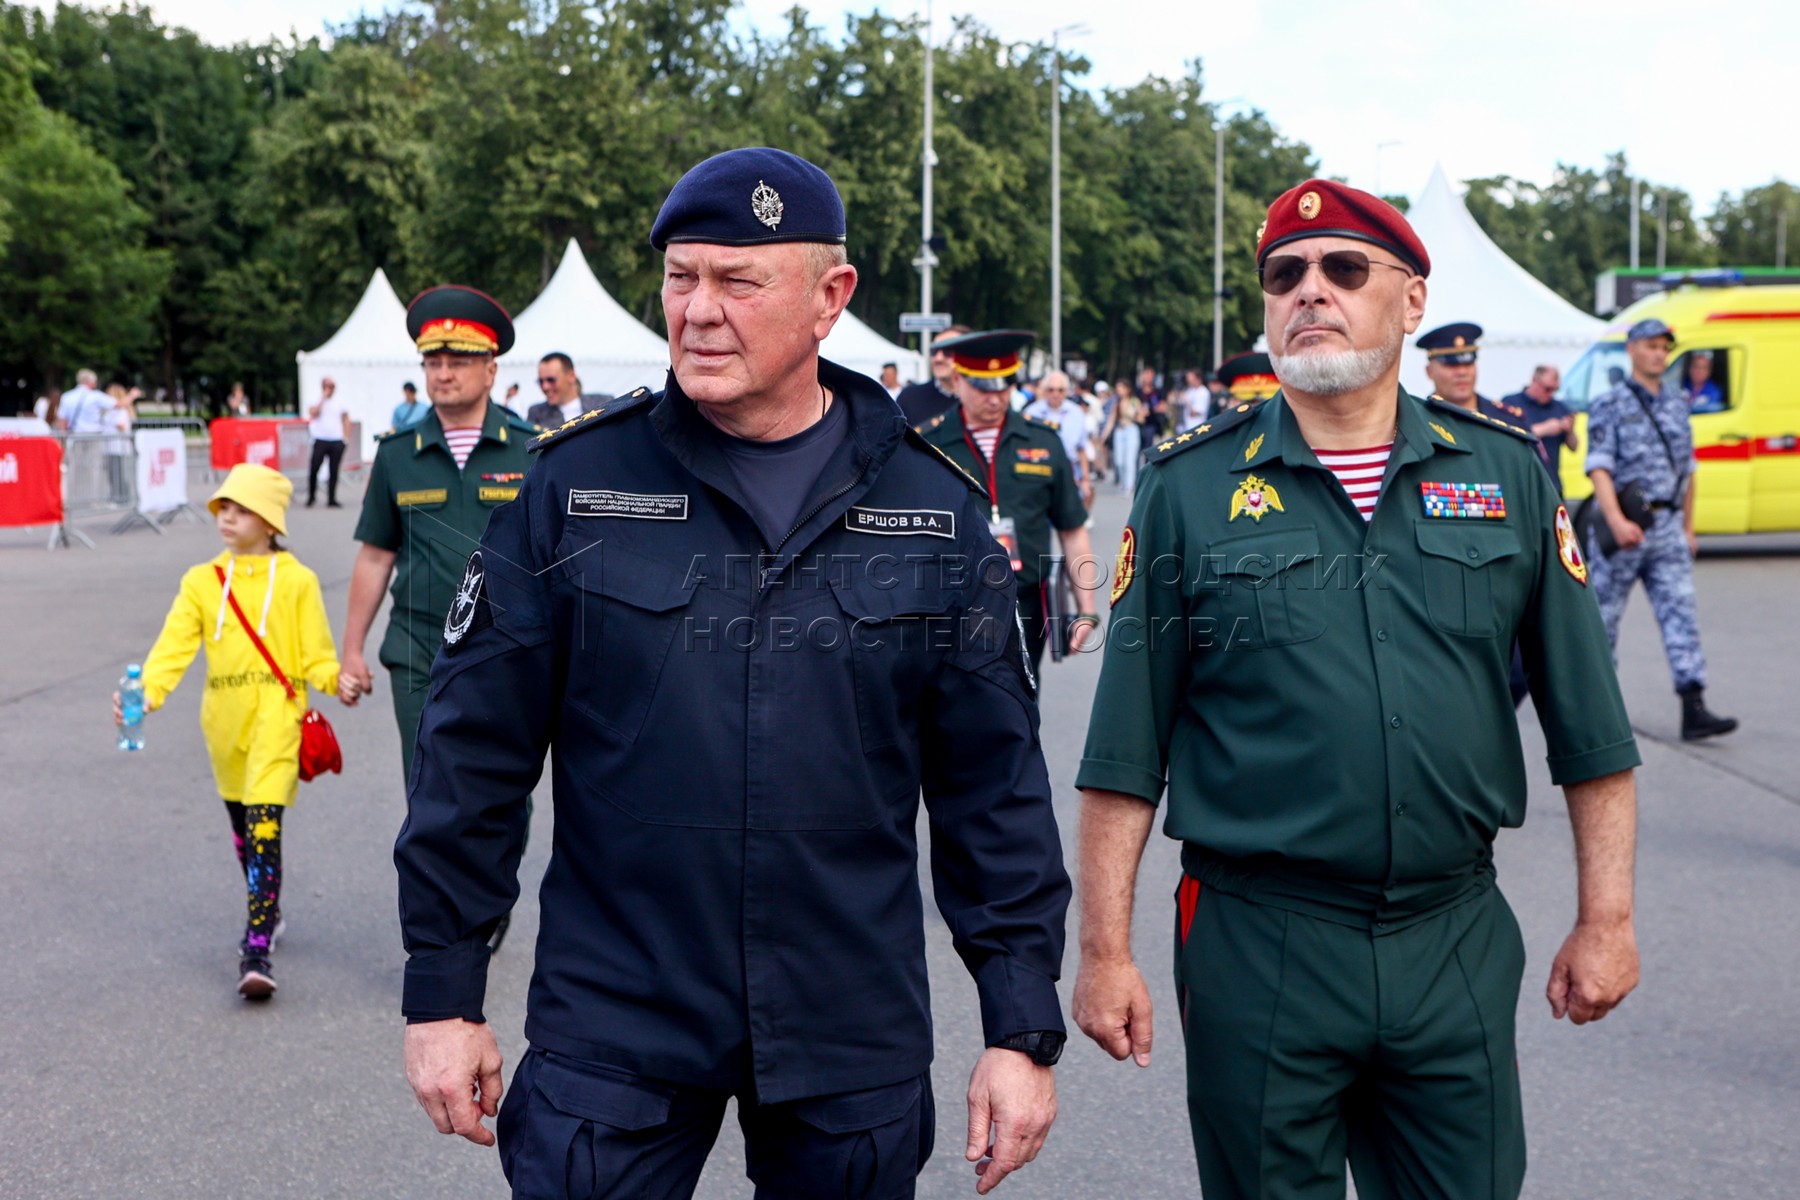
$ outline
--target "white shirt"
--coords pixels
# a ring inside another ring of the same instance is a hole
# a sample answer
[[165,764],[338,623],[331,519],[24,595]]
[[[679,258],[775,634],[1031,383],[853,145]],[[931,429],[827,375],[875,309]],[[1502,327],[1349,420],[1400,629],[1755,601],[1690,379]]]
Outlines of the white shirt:
[[334,391],[331,397],[322,399],[317,416],[310,420],[308,428],[314,441],[342,441],[344,437],[343,419],[345,411],[343,402]]
[[581,400],[579,396],[571,400],[557,405],[564,421],[572,420],[581,414]]
[[1080,451],[1086,439],[1086,423],[1084,411],[1073,401],[1067,400],[1059,407],[1053,409],[1046,401],[1038,400],[1025,409],[1025,416],[1055,423],[1066,453],[1079,478],[1080,472]]
[[114,406],[111,397],[95,389],[79,385],[62,394],[58,410],[59,417],[72,433],[94,433],[105,432],[108,427],[108,415]]

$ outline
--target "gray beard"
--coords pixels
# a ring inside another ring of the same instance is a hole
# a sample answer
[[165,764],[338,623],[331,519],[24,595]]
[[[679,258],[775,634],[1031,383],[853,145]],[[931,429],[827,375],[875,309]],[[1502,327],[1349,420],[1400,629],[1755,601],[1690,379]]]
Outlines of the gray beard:
[[1270,354],[1272,366],[1283,386],[1311,395],[1332,396],[1354,392],[1376,381],[1397,362],[1403,338],[1398,336],[1388,344],[1364,350],[1290,355]]

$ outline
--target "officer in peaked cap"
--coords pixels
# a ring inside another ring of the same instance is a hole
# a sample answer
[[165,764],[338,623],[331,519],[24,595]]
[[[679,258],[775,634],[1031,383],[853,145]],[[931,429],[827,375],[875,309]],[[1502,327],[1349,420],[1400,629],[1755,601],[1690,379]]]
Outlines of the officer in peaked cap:
[[1251,351],[1237,355],[1220,364],[1215,375],[1226,390],[1219,402],[1221,411],[1242,403],[1258,403],[1271,397],[1279,390],[1280,383],[1275,374],[1268,353]]
[[1088,514],[1058,430],[1053,424],[1012,411],[1013,380],[1021,367],[1021,354],[1036,336],[1023,330],[980,331],[939,343],[933,348],[950,352],[956,373],[960,405],[917,427],[926,440],[984,485],[989,499],[988,523],[996,539],[1008,550],[1019,585],[1020,609],[1034,672],[1038,666],[1047,640],[1051,606],[1047,590],[1053,586],[1050,529],[1056,530],[1078,600],[1069,649],[1077,652],[1098,626],[1097,606],[1102,584],[1086,528]]
[[430,406],[417,422],[380,435],[354,537],[361,543],[349,590],[343,671],[364,693],[373,689],[372,675],[365,660],[365,642],[390,579],[393,604],[378,660],[387,669],[403,759],[403,778],[410,777],[417,732],[432,662],[437,653],[468,554],[477,543],[493,511],[516,496],[528,462],[527,446],[536,428],[489,399],[498,359],[515,341],[511,319],[499,302],[472,288],[446,284],[420,293],[407,308],[407,329],[420,354]]
[[[1480,325],[1470,322],[1459,322],[1439,326],[1415,340],[1415,346],[1427,354],[1426,373],[1434,388],[1433,397],[1529,433],[1529,421],[1522,409],[1503,401],[1494,401],[1478,394],[1477,385],[1479,343],[1484,331]],[[1539,454],[1548,469],[1548,459],[1540,447]]]
[[1165,833],[1183,843],[1173,911],[1178,1022],[1162,1017],[1185,1041],[1188,1109],[1206,1200],[1343,1200],[1347,1161],[1361,1196],[1512,1200],[1521,1189],[1526,1157],[1514,1033],[1525,956],[1517,924],[1495,884],[1492,841],[1524,818],[1528,781],[1505,679],[1515,639],[1524,651],[1553,781],[1565,786],[1578,849],[1579,918],[1549,971],[1552,1014],[1584,1022],[1604,1016],[1637,982],[1631,879],[1636,748],[1570,520],[1522,435],[1452,405],[1415,398],[1399,387],[1402,343],[1424,316],[1430,258],[1404,216],[1377,196],[1312,179],[1276,199],[1258,247],[1267,339],[1282,391],[1153,446],[1122,541],[1102,670],[1081,765],[1083,952],[1072,1008],[1080,1027],[1116,1057],[1148,1065],[1152,1042],[1150,996],[1131,954],[1131,904],[1140,857],[1166,789]]
[[537,438],[538,462],[469,558],[424,713],[406,823],[395,849],[406,947],[407,1075],[438,1129],[490,1144],[502,1063],[483,1014],[487,931],[514,902],[528,795],[552,745],[555,843],[541,889],[541,925],[521,1058],[497,1121],[501,1162],[517,1197],[690,1196],[734,1096],[758,1197],[908,1197],[932,1146],[931,1035],[915,827],[920,796],[929,812],[936,898],[979,992],[985,1046],[972,1075],[969,1155],[984,1192],[1038,1152],[1054,1115],[1054,1064],[1065,1038],[1057,992],[1068,890],[1009,570],[990,533],[982,488],[914,434],[880,384],[817,357],[855,288],[838,190],[819,167],[778,149],[746,149],[707,159],[674,185],[654,225],[672,367],[659,392],[642,387]]

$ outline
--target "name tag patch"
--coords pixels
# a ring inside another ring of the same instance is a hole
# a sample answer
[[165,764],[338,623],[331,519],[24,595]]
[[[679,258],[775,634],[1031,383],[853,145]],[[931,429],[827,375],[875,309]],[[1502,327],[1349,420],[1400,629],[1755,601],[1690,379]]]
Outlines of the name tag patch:
[[689,515],[689,497],[685,495],[658,495],[636,494],[605,490],[573,490],[569,492],[567,513],[574,516],[605,517],[663,520],[687,520]]
[[1474,519],[1504,519],[1507,515],[1504,497],[1500,485],[1491,483],[1423,482],[1420,484],[1425,515],[1431,518]]
[[484,502],[502,502],[514,500],[520,490],[516,487],[484,486],[479,488],[479,499]]
[[1026,475],[1046,477],[1052,477],[1054,473],[1053,465],[1046,463],[1042,464],[1021,462],[1014,462],[1012,472],[1016,475]]
[[895,510],[852,507],[844,515],[845,528],[853,532],[893,536],[924,535],[955,539],[955,513],[943,510]]
[[396,504],[402,506],[444,503],[447,499],[447,489],[419,489],[402,491],[396,494]]

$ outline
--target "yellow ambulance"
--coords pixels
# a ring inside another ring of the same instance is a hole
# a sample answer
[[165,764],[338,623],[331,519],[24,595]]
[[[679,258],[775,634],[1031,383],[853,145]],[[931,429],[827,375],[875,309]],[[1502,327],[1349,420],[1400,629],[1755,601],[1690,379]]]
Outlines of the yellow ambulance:
[[1579,414],[1576,425],[1583,451],[1563,454],[1561,470],[1567,496],[1574,501],[1593,490],[1584,473],[1587,406],[1630,371],[1624,336],[1632,323],[1657,316],[1672,328],[1676,339],[1666,378],[1698,393],[1691,420],[1698,460],[1695,521],[1697,532],[1718,534],[1800,530],[1800,286],[1719,287],[1685,286],[1641,300],[1618,314],[1603,337],[1565,372],[1558,398]]

